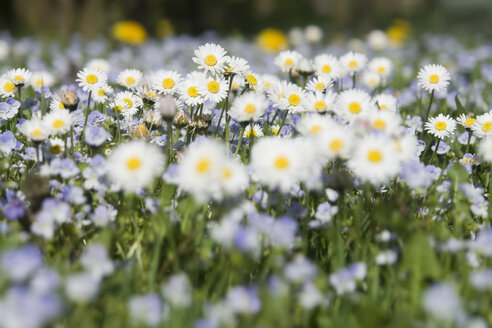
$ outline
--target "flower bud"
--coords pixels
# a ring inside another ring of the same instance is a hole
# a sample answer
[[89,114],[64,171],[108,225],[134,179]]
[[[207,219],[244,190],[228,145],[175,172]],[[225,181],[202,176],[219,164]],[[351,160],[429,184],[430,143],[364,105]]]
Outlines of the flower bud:
[[177,113],[178,109],[176,102],[173,97],[169,96],[159,98],[155,106],[157,110],[161,113],[163,119],[167,121],[172,121]]
[[79,98],[76,92],[68,89],[66,89],[61,91],[60,96],[60,100],[64,107],[70,111],[74,111],[76,110],[79,103]]

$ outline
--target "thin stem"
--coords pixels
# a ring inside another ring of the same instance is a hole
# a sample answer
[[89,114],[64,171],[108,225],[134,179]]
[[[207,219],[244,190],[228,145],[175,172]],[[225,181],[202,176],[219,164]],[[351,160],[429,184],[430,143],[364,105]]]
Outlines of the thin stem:
[[83,137],[88,120],[88,119],[90,108],[91,97],[92,91],[89,91],[87,105],[85,115],[85,119],[83,129],[81,133],[81,138]]
[[430,99],[428,107],[426,111],[424,122],[424,125],[426,121],[427,122],[429,115],[430,111],[434,96],[434,89],[431,93]]
[[433,159],[437,153],[438,149],[438,148],[440,144],[441,139],[439,138],[438,137],[438,141],[437,143],[434,151],[431,158],[430,162],[432,162]]
[[273,117],[269,123],[269,125],[273,124],[273,123],[275,120],[279,112],[278,108],[275,112],[274,116]]
[[472,129],[471,131],[470,129],[468,132],[468,139],[466,147],[465,153],[468,153],[469,151],[470,144],[473,133]]
[[74,134],[73,130],[73,126],[71,126],[70,131],[70,152],[73,157],[74,151],[74,141],[73,134]]
[[245,131],[245,127],[247,126],[243,125],[239,138],[238,143],[234,156],[234,158],[236,158],[238,154],[241,147],[243,136]]
[[288,112],[285,112],[285,114],[282,120],[278,130],[277,135],[280,135],[281,130],[285,123],[286,119],[288,115]]
[[[228,108],[229,99],[230,93],[232,87],[232,83],[234,76],[232,73],[229,79],[229,86],[226,98],[220,115],[219,118],[214,135],[217,136],[220,126],[224,112],[226,112]],[[227,119],[227,114],[226,117]]]
[[249,134],[250,142],[250,151],[252,147],[254,142],[254,129],[253,131],[254,127],[253,120],[251,120],[250,123],[250,136]]
[[355,88],[356,84],[356,73],[354,72],[352,76],[352,88]]
[[172,135],[172,121],[167,120],[167,134],[168,152],[168,163],[171,163],[172,161],[173,148]]

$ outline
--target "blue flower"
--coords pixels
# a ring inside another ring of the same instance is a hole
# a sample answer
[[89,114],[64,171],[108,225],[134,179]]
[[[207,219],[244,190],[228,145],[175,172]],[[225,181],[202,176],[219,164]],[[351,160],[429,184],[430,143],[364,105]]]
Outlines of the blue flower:
[[8,155],[16,146],[17,145],[17,141],[14,135],[11,131],[7,131],[1,134],[0,135],[0,151]]
[[89,145],[97,147],[101,146],[104,142],[108,140],[109,133],[107,132],[105,128],[98,126],[90,126],[86,128],[86,131],[84,137],[85,142]]

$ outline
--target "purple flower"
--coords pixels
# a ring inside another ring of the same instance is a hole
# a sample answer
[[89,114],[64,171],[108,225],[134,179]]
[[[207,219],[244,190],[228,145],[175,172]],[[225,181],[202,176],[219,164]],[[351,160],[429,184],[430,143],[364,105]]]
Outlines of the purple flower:
[[2,102],[1,104],[0,102],[0,119],[3,120],[7,120],[13,118],[18,112],[18,108],[20,107],[14,107],[10,105],[6,102]]
[[12,150],[16,147],[17,141],[14,136],[14,135],[11,131],[7,131],[1,134],[0,135],[0,151],[8,155]]
[[106,115],[96,110],[95,111],[91,111],[91,112],[88,117],[88,125],[91,126],[97,126],[103,124],[107,117]]
[[414,161],[407,162],[402,165],[402,169],[400,175],[401,178],[411,189],[428,188],[432,183],[433,178],[429,179],[431,174],[427,171],[423,163],[416,160]]
[[3,253],[0,259],[0,266],[7,276],[12,280],[18,282],[23,281],[31,275],[43,264],[40,251],[36,246],[31,245],[27,245],[20,248],[6,251]]
[[91,146],[99,147],[100,146],[107,140],[109,135],[105,128],[98,126],[90,126],[86,128],[86,130],[84,138],[86,143]]

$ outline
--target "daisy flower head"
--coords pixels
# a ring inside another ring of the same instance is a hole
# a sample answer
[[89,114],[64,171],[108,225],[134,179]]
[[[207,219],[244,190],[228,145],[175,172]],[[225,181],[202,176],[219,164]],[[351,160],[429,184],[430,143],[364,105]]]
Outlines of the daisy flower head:
[[48,128],[51,135],[62,135],[68,132],[75,120],[75,117],[73,113],[67,110],[57,109],[58,110],[51,111],[42,118],[45,123],[47,128]]
[[156,89],[154,89],[152,84],[146,79],[142,79],[142,80],[140,84],[137,88],[136,93],[144,100],[148,102],[153,103],[157,100],[157,97],[159,93]]
[[296,85],[292,83],[287,83],[289,84],[283,85],[283,89],[281,92],[282,98],[279,99],[279,104],[281,109],[286,109],[291,110],[295,112],[301,112],[305,111],[306,92]]
[[224,146],[218,141],[211,139],[201,139],[203,140],[193,142],[185,151],[179,163],[177,181],[181,188],[193,195],[198,202],[206,202],[220,192],[221,170],[227,159],[224,152]]
[[232,56],[227,59],[226,67],[225,69],[225,73],[234,74],[246,74],[249,70],[250,72],[250,66],[246,59],[245,59],[241,57]]
[[261,75],[261,78],[264,82],[264,86],[266,91],[268,91],[271,86],[279,82],[279,78],[277,76],[269,74],[265,74]]
[[329,78],[323,77],[315,77],[308,82],[305,88],[307,91],[318,92],[323,92],[327,89],[332,87],[333,86],[333,82],[334,81]]
[[252,71],[247,71],[244,75],[245,82],[251,91],[262,92],[264,89],[264,83],[260,76]]
[[171,95],[175,93],[179,88],[182,78],[180,74],[176,71],[162,70],[163,69],[153,72],[150,76],[150,80],[152,88],[158,91],[162,94],[167,95]]
[[340,65],[342,69],[346,74],[351,75],[352,75],[362,70],[366,66],[367,62],[367,57],[363,54],[356,52],[351,51],[347,53],[340,58]]
[[87,67],[77,73],[77,81],[79,85],[84,91],[89,92],[96,90],[102,85],[107,84],[107,74],[102,71],[98,69],[92,68],[87,68]]
[[384,111],[396,112],[398,107],[397,104],[397,100],[393,95],[387,94],[380,94],[374,97],[374,101],[379,109],[379,110]]
[[123,86],[129,89],[134,89],[138,87],[143,77],[143,76],[142,72],[136,69],[125,69],[118,74],[116,81],[118,84]]
[[30,85],[36,90],[40,90],[44,87],[52,87],[55,81],[55,77],[49,72],[45,71],[41,71],[39,72],[35,72],[33,73],[31,78]]
[[107,74],[110,71],[111,67],[110,63],[105,59],[101,58],[92,58],[85,66],[85,67],[93,69],[97,69]]
[[93,93],[92,96],[95,102],[100,104],[105,102],[108,100],[109,96],[113,94],[113,89],[110,85],[106,84],[102,84],[96,88]]
[[418,150],[418,141],[417,137],[413,134],[408,133],[402,136],[398,137],[394,140],[394,146],[399,157],[402,163],[412,160],[418,159],[419,155]]
[[293,142],[292,139],[286,139],[275,137],[264,137],[257,141],[254,145],[251,152],[251,164],[255,177],[259,183],[273,189],[279,189],[283,192],[288,192],[290,188],[297,184],[300,180],[305,167],[305,162],[301,155],[301,153],[297,143]]
[[297,72],[303,75],[309,75],[314,73],[313,61],[303,56],[301,56],[298,61],[294,68],[296,72]]
[[312,113],[312,114],[304,116],[297,122],[296,127],[300,134],[304,136],[313,137],[320,136],[324,132],[331,129],[335,123],[334,123],[332,119],[327,116],[323,116],[316,113]]
[[45,122],[39,119],[33,118],[26,121],[21,125],[20,130],[21,134],[22,134],[31,140],[36,142],[40,142],[48,138],[50,134],[50,130],[47,126]]
[[386,79],[391,75],[393,66],[391,61],[389,58],[383,57],[376,57],[371,60],[368,65],[369,70],[378,74],[379,74],[382,79]]
[[335,108],[335,112],[341,117],[349,121],[353,120],[359,115],[364,113],[375,107],[370,96],[367,92],[357,89],[350,89],[344,91],[338,95],[336,104]]
[[370,71],[364,71],[361,77],[361,81],[362,85],[363,85],[369,89],[372,90],[376,89],[381,83],[381,76],[377,73]]
[[492,162],[492,138],[490,137],[485,137],[487,138],[483,138],[479,144],[479,146],[478,153],[483,160],[487,162]]
[[317,93],[311,93],[307,94],[306,101],[306,110],[311,112],[315,112],[322,113],[327,112],[333,110],[334,105],[336,102],[337,96],[334,92],[330,91],[326,91],[325,93],[315,92]]
[[294,50],[288,50],[280,52],[274,59],[274,64],[283,72],[288,72],[296,67],[303,56],[298,52]]
[[195,56],[192,60],[197,64],[198,64],[198,68],[203,70],[207,72],[218,74],[222,73],[226,70],[229,57],[224,49],[220,45],[212,43],[208,43],[201,46],[193,52]]
[[268,106],[268,103],[262,94],[258,94],[253,92],[249,92],[235,98],[230,110],[230,114],[232,118],[239,122],[258,121],[265,113]]
[[448,115],[439,114],[438,116],[429,118],[425,125],[425,130],[439,139],[443,139],[453,134],[456,127],[456,121]]
[[186,75],[185,79],[182,82],[178,90],[180,98],[186,105],[191,106],[195,106],[203,103],[204,99],[198,90],[199,88],[200,82],[206,79],[205,73],[195,71]]
[[250,124],[246,126],[245,130],[244,131],[244,137],[247,138],[255,138],[264,136],[263,129],[261,125],[254,123],[252,129]]
[[229,87],[228,81],[223,78],[219,77],[216,78],[211,76],[201,80],[198,86],[198,91],[200,95],[203,95],[204,99],[216,103],[218,103],[223,100],[227,96],[227,92]]
[[239,162],[232,159],[228,159],[219,164],[219,181],[221,192],[214,198],[221,197],[234,197],[240,194],[247,188],[249,180],[247,172],[244,166]]
[[472,131],[479,137],[483,137],[487,136],[492,135],[492,112],[488,112],[478,116],[472,126]]
[[475,123],[476,122],[476,118],[474,118],[465,114],[461,114],[457,119],[457,123],[463,127],[467,129],[471,129]]
[[376,132],[381,132],[385,133],[389,135],[395,135],[400,132],[401,116],[395,112],[387,111],[381,111],[376,109],[372,109],[363,115],[368,121],[371,129]]
[[337,79],[340,75],[340,64],[337,58],[331,55],[323,54],[324,55],[319,55],[315,57],[313,63],[313,67],[317,76],[327,78],[332,80]]
[[18,68],[16,69],[11,69],[5,74],[8,80],[9,80],[17,86],[23,86],[31,82],[32,74],[30,71],[24,68]]
[[370,135],[362,139],[359,139],[353,150],[351,158],[348,162],[348,166],[354,173],[358,177],[363,181],[368,182],[374,185],[379,185],[387,183],[399,173],[401,164],[398,155],[391,139],[384,135],[377,135]]
[[3,77],[0,77],[0,95],[4,97],[8,97],[13,96],[16,90],[16,85],[9,79],[5,76],[1,76]]
[[440,65],[433,64],[429,64],[420,69],[417,76],[418,84],[419,86],[428,92],[442,92],[446,91],[451,77],[449,72],[444,66]]
[[319,136],[316,140],[318,144],[318,148],[321,154],[325,159],[330,160],[337,159],[335,158],[345,159],[349,158],[352,148],[353,141],[354,139],[354,135],[350,129],[341,126],[333,123],[329,129],[325,129]]
[[122,113],[123,116],[128,117],[132,116],[138,112],[139,108],[143,107],[142,99],[138,96],[129,91],[123,91],[116,94],[114,101],[114,107],[117,111]]
[[121,187],[124,191],[131,192],[135,192],[149,185],[155,177],[159,176],[163,169],[165,162],[165,156],[162,154],[157,146],[149,144],[141,140],[137,140],[121,144],[111,152],[111,154],[107,160],[107,171],[109,180]]

